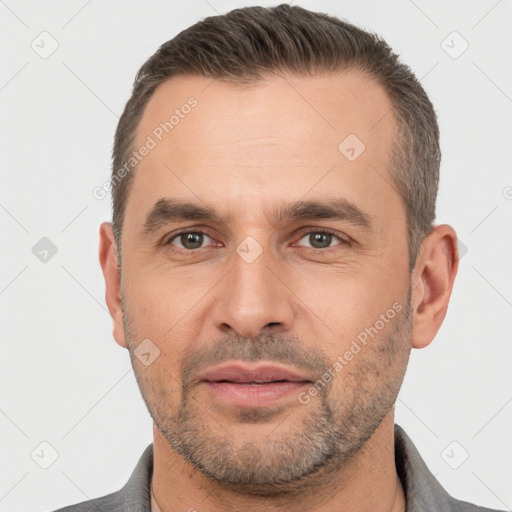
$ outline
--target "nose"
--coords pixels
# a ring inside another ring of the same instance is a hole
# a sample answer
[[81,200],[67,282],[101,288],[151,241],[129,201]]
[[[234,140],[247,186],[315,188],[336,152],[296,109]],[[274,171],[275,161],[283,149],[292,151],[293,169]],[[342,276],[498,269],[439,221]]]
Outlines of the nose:
[[216,290],[216,299],[213,308],[213,320],[217,329],[224,333],[235,334],[248,338],[263,334],[267,334],[289,330],[294,319],[295,311],[293,304],[293,293],[282,278],[278,277],[278,269],[269,254],[265,251],[254,261],[248,262],[237,254],[233,255],[231,268]]

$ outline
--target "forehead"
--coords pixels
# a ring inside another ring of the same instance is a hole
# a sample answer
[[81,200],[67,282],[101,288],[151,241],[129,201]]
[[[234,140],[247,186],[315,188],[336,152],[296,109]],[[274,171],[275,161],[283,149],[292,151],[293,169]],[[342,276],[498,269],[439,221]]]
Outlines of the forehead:
[[134,150],[151,147],[137,165],[133,188],[128,201],[134,208],[147,211],[160,197],[169,196],[200,200],[227,211],[229,206],[251,206],[253,211],[263,204],[284,199],[297,200],[313,189],[317,196],[338,190],[353,202],[366,190],[370,196],[381,188],[381,199],[391,199],[397,195],[388,170],[397,127],[389,97],[381,86],[359,71],[351,70],[327,76],[302,77],[287,75],[269,77],[251,86],[241,86],[198,76],[176,76],[157,87],[147,106],[137,129]]
[[[294,156],[300,158],[306,154],[310,155],[313,145],[338,149],[338,144],[349,132],[356,135],[373,150],[380,150],[390,141],[382,138],[383,132],[392,130],[395,126],[391,103],[384,89],[368,76],[357,70],[351,70],[326,76],[300,77],[289,75],[269,77],[250,86],[233,84],[198,76],[176,76],[158,86],[146,107],[137,130],[137,142],[143,143],[145,136],[156,131],[155,137],[159,138],[160,125],[170,121],[172,129],[161,134],[169,143],[173,142],[175,152],[183,148],[183,143],[192,138],[194,143],[203,146],[224,145],[224,150],[242,152],[237,147],[243,139],[246,150],[255,145],[273,142],[271,138],[279,138],[282,143],[295,143],[300,140],[310,142],[302,148],[294,146]],[[184,147],[189,157],[194,156],[188,147]],[[187,107],[190,102],[198,103],[193,107]]]

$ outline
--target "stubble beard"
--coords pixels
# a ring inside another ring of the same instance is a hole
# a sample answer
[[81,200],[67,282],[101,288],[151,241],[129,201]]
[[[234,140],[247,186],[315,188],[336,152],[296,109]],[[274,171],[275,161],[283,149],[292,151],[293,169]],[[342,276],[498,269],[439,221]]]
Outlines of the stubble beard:
[[[281,423],[266,436],[253,441],[242,441],[230,435],[228,424],[226,429],[216,423],[193,394],[194,389],[186,377],[198,359],[217,363],[229,358],[247,361],[279,361],[313,369],[321,376],[329,365],[322,353],[297,350],[296,340],[275,336],[258,337],[254,343],[232,337],[221,341],[211,352],[191,359],[185,364],[182,374],[181,399],[177,412],[171,413],[166,388],[170,380],[158,372],[149,372],[134,360],[135,341],[128,316],[124,314],[125,332],[135,374],[145,403],[157,427],[173,450],[206,476],[239,492],[263,496],[271,496],[296,489],[296,484],[305,482],[321,475],[327,475],[349,463],[375,431],[395,403],[405,372],[410,351],[410,336],[412,327],[410,291],[406,305],[386,333],[368,342],[347,366],[332,379],[344,379],[337,396],[333,396],[335,389],[331,384],[319,390],[318,395],[307,404],[297,406],[290,412],[278,406],[233,411],[230,420],[235,416],[239,424],[264,422],[271,418]],[[288,415],[297,419],[291,423]]]

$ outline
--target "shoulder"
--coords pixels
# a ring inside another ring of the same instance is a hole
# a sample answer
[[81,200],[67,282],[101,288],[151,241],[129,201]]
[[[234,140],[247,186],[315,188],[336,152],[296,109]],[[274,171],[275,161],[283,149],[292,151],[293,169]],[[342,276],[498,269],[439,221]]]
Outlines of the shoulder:
[[395,458],[396,468],[406,495],[407,505],[407,512],[437,511],[450,512],[504,512],[498,510],[481,507],[471,503],[454,498],[445,490],[430,471],[410,438],[400,426],[395,424]]
[[125,510],[124,505],[124,501],[121,490],[113,493],[97,498],[85,501],[56,510],[53,512],[99,512],[97,511],[121,512]]
[[127,483],[119,490],[104,496],[85,501],[64,507],[52,512],[146,512],[150,510],[150,493],[149,488],[153,470],[153,444],[149,444],[140,458]]
[[487,508],[483,507],[464,501],[458,500],[452,497],[451,496],[449,504],[450,508],[445,510],[456,512],[505,512],[504,510],[492,509]]

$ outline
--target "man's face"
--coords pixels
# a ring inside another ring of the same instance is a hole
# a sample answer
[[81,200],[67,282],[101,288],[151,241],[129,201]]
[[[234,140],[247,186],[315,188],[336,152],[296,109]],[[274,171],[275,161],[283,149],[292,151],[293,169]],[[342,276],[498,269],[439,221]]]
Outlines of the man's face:
[[[124,332],[141,392],[157,427],[172,448],[205,474],[224,483],[250,486],[289,482],[349,460],[391,412],[404,375],[410,349],[411,318],[406,212],[390,176],[390,160],[397,126],[385,90],[356,71],[329,77],[271,78],[254,86],[244,88],[199,77],[176,77],[161,85],[150,100],[137,131],[136,150],[152,139],[156,143],[138,165],[124,215],[122,286]],[[146,338],[159,348],[160,354],[148,367],[134,355],[135,348]],[[167,133],[161,127],[178,108],[179,119]],[[182,108],[192,96],[197,102],[193,108]]]

